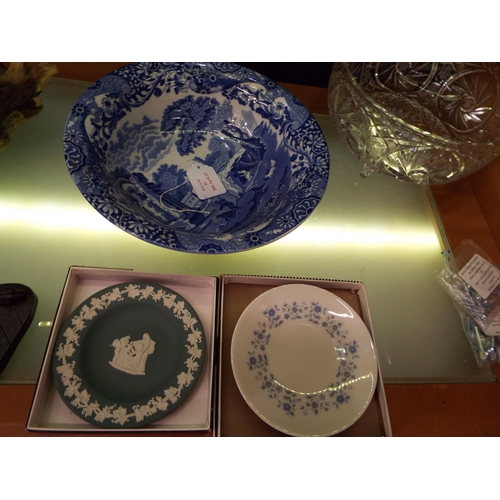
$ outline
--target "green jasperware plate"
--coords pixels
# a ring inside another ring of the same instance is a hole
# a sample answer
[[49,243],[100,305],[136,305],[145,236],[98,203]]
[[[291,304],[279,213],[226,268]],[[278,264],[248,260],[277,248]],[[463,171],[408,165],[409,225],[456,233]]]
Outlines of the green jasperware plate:
[[134,282],[112,285],[94,294],[75,309],[59,332],[53,355],[53,373],[57,389],[67,406],[84,420],[101,427],[118,428],[140,427],[160,418],[171,412],[183,402],[196,384],[202,371],[206,350],[206,343],[202,323],[195,310],[182,296],[170,289],[157,284]]

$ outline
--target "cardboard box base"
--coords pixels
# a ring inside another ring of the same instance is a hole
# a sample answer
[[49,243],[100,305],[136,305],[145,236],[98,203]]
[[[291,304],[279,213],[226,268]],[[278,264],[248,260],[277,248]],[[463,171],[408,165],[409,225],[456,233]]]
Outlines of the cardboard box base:
[[[223,437],[235,436],[276,437],[285,435],[264,422],[246,403],[237,386],[232,372],[230,351],[233,332],[239,318],[247,306],[258,296],[271,288],[282,285],[296,283],[307,284],[320,287],[332,292],[353,308],[363,320],[373,338],[373,331],[365,289],[363,283],[303,279],[225,275],[220,278],[221,312],[221,325],[219,382],[217,435]],[[391,436],[391,429],[381,374],[379,369],[377,387],[371,403],[361,417],[351,426],[341,433],[335,437],[346,437]]]
[[[259,437],[285,436],[258,417],[247,404],[240,393],[232,372],[230,351],[232,336],[238,319],[248,305],[258,296],[273,287],[295,283],[308,284],[320,287],[337,295],[356,311],[363,320],[373,338],[373,331],[365,288],[362,283],[342,281],[276,277],[223,275],[218,278],[197,276],[144,273],[125,270],[71,267],[64,286],[40,374],[26,428],[34,432],[69,433],[100,433],[125,433],[141,435],[148,433],[182,436]],[[105,287],[128,281],[137,281],[157,283],[172,289],[187,299],[197,312],[204,326],[208,350],[203,372],[196,386],[183,404],[170,414],[140,429],[109,429],[97,427],[83,420],[72,412],[60,397],[52,378],[52,354],[58,332],[72,311],[84,300]],[[392,436],[383,383],[379,368],[376,390],[372,400],[363,415],[351,426],[334,437],[345,437]]]
[[[171,275],[137,272],[125,270],[71,267],[68,273],[52,329],[27,424],[28,431],[100,432],[132,432],[136,433],[174,431],[186,433],[190,435],[213,435],[214,379],[214,349],[216,338],[217,278],[181,275]],[[144,427],[131,429],[110,429],[98,427],[87,422],[72,412],[59,395],[52,377],[52,354],[58,332],[73,310],[83,301],[100,290],[112,285],[129,281],[139,281],[159,284],[169,288],[178,293],[192,305],[202,321],[206,339],[207,351],[202,373],[196,385],[183,403],[174,411]]]

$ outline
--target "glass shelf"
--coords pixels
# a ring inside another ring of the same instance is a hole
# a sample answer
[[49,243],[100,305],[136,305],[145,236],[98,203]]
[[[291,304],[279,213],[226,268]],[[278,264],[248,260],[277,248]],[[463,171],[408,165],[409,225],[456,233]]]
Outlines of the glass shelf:
[[142,241],[116,228],[90,206],[77,189],[67,171],[62,152],[62,138],[66,119],[72,106],[89,84],[55,78],[42,92],[44,111],[13,133],[12,142],[0,156],[0,283],[19,282],[32,288],[39,300],[35,319],[0,378],[0,383],[32,383],[36,382],[67,271],[71,265],[133,269],[139,271],[198,275],[243,274],[299,277],[363,281],[366,286],[384,382],[487,382],[495,380],[490,369],[478,367],[451,300],[433,278],[443,265],[441,253],[447,244],[428,188],[401,183],[379,173],[364,179],[360,177],[361,165],[336,135],[328,116],[315,115],[328,141],[331,158],[331,173],[325,196],[312,216],[292,233],[269,245],[240,253],[225,255],[195,255],[164,249]]

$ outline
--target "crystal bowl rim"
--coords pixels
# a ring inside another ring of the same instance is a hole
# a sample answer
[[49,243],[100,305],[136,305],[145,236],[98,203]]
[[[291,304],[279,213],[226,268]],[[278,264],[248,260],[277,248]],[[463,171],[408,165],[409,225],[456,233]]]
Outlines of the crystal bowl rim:
[[[421,136],[432,139],[450,146],[463,147],[461,146],[488,147],[495,147],[500,145],[500,139],[495,142],[490,140],[490,141],[481,142],[468,140],[460,140],[444,137],[435,133],[429,132],[409,123],[401,118],[395,115],[371,97],[356,80],[349,69],[347,62],[340,62],[341,66],[345,71],[349,80],[349,82],[361,96],[369,102],[373,107],[382,112],[391,120],[395,121],[404,127]],[[339,71],[334,64],[332,70],[332,74]],[[329,82],[329,97],[332,87]]]

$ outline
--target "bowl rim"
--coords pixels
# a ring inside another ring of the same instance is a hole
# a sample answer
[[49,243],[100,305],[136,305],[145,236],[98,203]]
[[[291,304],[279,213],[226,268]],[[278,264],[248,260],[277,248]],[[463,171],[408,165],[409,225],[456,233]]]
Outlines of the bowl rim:
[[[440,135],[427,131],[423,130],[416,126],[411,124],[389,111],[370,96],[357,81],[350,70],[347,62],[341,62],[340,67],[346,74],[350,82],[357,92],[379,111],[388,116],[391,120],[395,121],[404,127],[426,138],[430,138],[444,144],[449,148],[453,146],[459,146],[461,147],[465,145],[475,147],[480,147],[487,146],[496,147],[500,145],[500,139],[496,142],[490,140],[482,142],[467,140],[459,140],[450,138],[446,138]],[[332,69],[332,74],[339,71],[338,70],[339,65],[334,65]]]
[[[280,239],[299,227],[302,223],[306,221],[322,200],[330,180],[330,153],[324,132],[311,111],[291,92],[267,76],[236,63],[230,63],[231,67],[226,71],[215,63],[157,63],[161,65],[178,65],[180,69],[186,71],[198,66],[210,66],[220,74],[243,68],[246,72],[247,82],[265,84],[267,93],[272,86],[278,97],[287,97],[293,105],[303,111],[303,122],[298,129],[291,128],[293,134],[305,126],[304,132],[314,131],[316,137],[323,145],[324,161],[320,164],[313,162],[307,167],[319,182],[313,189],[313,195],[302,199],[305,201],[314,199],[314,207],[304,205],[304,215],[297,216],[297,220],[291,226],[285,225],[281,228],[273,230],[272,224],[278,220],[275,214],[262,228],[241,233],[227,233],[233,236],[229,240],[217,236],[197,235],[189,232],[166,228],[146,234],[139,233],[129,230],[120,218],[110,217],[101,211],[86,190],[82,190],[68,160],[66,162],[70,175],[80,191],[94,209],[121,230],[144,241],[167,249],[194,254],[226,254],[243,252],[265,246]],[[97,95],[106,94],[99,86],[105,78],[112,76],[120,76],[123,71],[137,68],[142,63],[129,64],[110,72],[90,85],[79,97],[72,107],[66,122],[62,147],[73,145],[74,140],[66,137],[69,125],[79,127],[86,120],[78,117],[75,110],[78,105],[93,99],[93,92],[98,91]],[[167,243],[169,232],[181,236],[177,245]],[[297,206],[296,199],[283,214],[291,213]],[[154,71],[165,72],[167,67],[158,67]],[[85,153],[82,165],[86,165],[88,159]],[[306,182],[305,177],[296,186],[302,186]],[[127,207],[127,214],[134,216],[134,212]],[[258,238],[258,242],[252,238],[253,234]],[[320,151],[316,156],[320,159]],[[211,250],[217,246],[216,252]],[[312,168],[315,164],[317,168]]]

